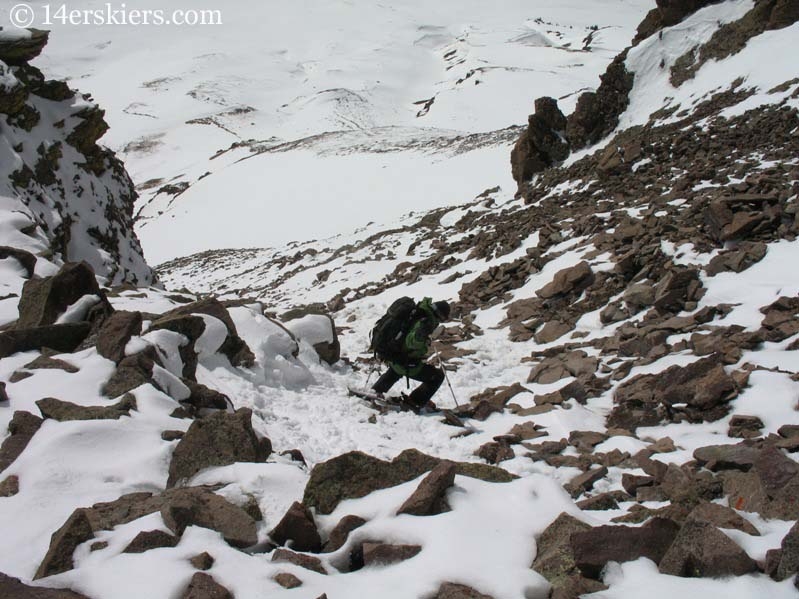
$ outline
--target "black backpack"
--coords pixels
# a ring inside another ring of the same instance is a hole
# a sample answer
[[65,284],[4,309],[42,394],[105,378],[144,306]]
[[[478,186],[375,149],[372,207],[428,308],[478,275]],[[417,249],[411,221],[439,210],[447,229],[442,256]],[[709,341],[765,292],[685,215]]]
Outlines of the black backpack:
[[406,358],[404,346],[404,340],[415,320],[416,303],[411,297],[401,297],[393,302],[384,316],[380,318],[371,332],[370,337],[371,341],[370,348],[379,359],[388,362],[403,362]]

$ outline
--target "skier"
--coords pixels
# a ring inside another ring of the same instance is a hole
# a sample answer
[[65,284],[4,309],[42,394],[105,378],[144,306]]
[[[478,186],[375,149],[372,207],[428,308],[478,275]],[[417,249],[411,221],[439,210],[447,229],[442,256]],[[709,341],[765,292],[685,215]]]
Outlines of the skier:
[[430,400],[445,379],[444,371],[424,362],[430,348],[431,337],[438,326],[450,317],[450,305],[445,301],[432,302],[432,298],[426,297],[417,304],[409,298],[401,298],[390,307],[388,312],[377,324],[372,333],[372,347],[379,358],[388,363],[389,368],[377,381],[372,388],[375,393],[382,397],[402,376],[422,383],[408,395],[402,394],[401,404],[403,408],[411,410],[418,414],[424,408],[435,411],[436,407]]

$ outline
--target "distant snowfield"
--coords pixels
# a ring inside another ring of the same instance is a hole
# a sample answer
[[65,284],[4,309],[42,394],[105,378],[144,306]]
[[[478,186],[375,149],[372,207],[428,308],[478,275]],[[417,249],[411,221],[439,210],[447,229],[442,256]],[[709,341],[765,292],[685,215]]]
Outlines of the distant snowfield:
[[[71,78],[73,85],[89,91],[105,110],[111,129],[103,141],[121,154],[136,184],[151,183],[141,190],[139,233],[151,265],[204,249],[274,246],[347,232],[369,221],[389,221],[408,211],[467,202],[486,188],[499,185],[513,192],[508,163],[511,140],[500,138],[465,156],[445,151],[452,135],[494,131],[525,123],[534,99],[542,94],[560,98],[564,112],[570,111],[580,91],[595,88],[607,63],[628,43],[652,0],[565,1],[509,0],[498,5],[477,0],[429,3],[415,0],[381,4],[366,1],[300,2],[150,2],[135,2],[135,8],[221,10],[222,26],[54,26],[49,47],[37,63],[50,76]],[[315,156],[315,140],[288,154],[263,154],[243,165],[230,164],[250,154],[246,147],[210,161],[218,151],[247,140],[267,141],[271,146],[324,133],[354,131],[373,137],[372,147],[345,158]],[[156,191],[162,184],[184,182],[193,186],[176,198]],[[407,138],[408,128],[419,129],[428,143],[397,150]],[[100,0],[75,0],[69,8],[100,8]],[[381,145],[395,149],[382,154]]]

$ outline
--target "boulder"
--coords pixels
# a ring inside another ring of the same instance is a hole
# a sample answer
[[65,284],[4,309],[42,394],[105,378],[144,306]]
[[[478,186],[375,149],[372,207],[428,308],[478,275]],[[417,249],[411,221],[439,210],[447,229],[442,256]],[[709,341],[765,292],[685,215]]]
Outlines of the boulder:
[[563,269],[554,275],[554,280],[535,292],[541,299],[550,299],[559,296],[563,296],[581,291],[590,285],[594,277],[589,262],[583,261],[575,266]]
[[188,398],[181,400],[181,404],[185,406],[189,405],[196,410],[210,409],[221,410],[225,410],[229,407],[233,408],[233,404],[228,396],[216,390],[210,388],[202,384],[186,379],[182,379],[183,384],[188,388],[190,394]]
[[613,526],[601,526],[582,532],[577,532],[571,535],[570,542],[576,565],[583,575],[595,579],[599,579],[603,569],[609,561],[622,562],[632,561],[644,556],[657,564],[661,561],[680,530],[680,526],[672,520],[660,518],[654,518],[641,527]]
[[395,564],[412,558],[422,551],[422,547],[418,545],[396,544],[365,542],[363,545],[363,558],[364,566],[383,566]]
[[10,435],[5,438],[0,449],[0,473],[10,466],[15,461],[24,450],[41,425],[43,420],[37,416],[23,411],[15,411],[8,427]]
[[345,545],[351,532],[367,523],[365,519],[355,515],[347,515],[342,518],[330,533],[328,539],[323,548],[323,552],[328,553],[336,551]]
[[[304,493],[303,504],[310,508],[314,508],[321,514],[330,514],[342,499],[360,498],[380,489],[388,488],[409,481],[434,468],[441,460],[412,449],[404,451],[391,461],[384,461],[357,451],[347,453],[316,465],[312,471]],[[476,478],[490,482],[511,482],[515,477],[503,469],[483,464],[465,463],[456,463],[456,474]]]
[[79,545],[93,538],[93,531],[85,510],[78,508],[68,519],[52,536],[49,548],[34,576],[34,580],[61,573],[71,570],[74,566],[72,557],[75,550]]
[[669,271],[658,283],[655,288],[654,306],[662,312],[678,312],[684,308],[687,302],[699,299],[699,292],[701,285],[698,269],[683,268],[678,270]]
[[709,523],[719,528],[734,529],[742,531],[754,536],[760,536],[759,531],[747,520],[738,514],[735,510],[717,503],[702,502],[693,509],[688,516],[686,520],[695,520]]
[[734,445],[723,445],[707,446],[696,449],[693,454],[694,459],[700,464],[713,471],[732,469],[743,471],[747,471],[751,469],[755,462],[760,452],[757,448],[751,446],[743,443],[739,443]]
[[265,450],[266,444],[260,441],[253,430],[251,421],[252,411],[244,407],[233,414],[218,412],[194,421],[175,449],[170,464],[167,486],[172,487],[182,480],[186,480],[203,469],[215,466],[224,466],[238,462],[262,462],[269,456]]
[[276,526],[269,533],[270,538],[278,545],[284,545],[288,543],[293,550],[304,552],[320,552],[322,547],[321,539],[312,514],[308,508],[301,503],[295,501],[287,512]]
[[779,581],[784,580],[795,574],[799,573],[799,522],[796,522],[782,541],[781,548],[780,560],[777,567],[775,579]]
[[736,543],[710,523],[691,519],[684,525],[660,563],[659,570],[664,574],[686,577],[712,577],[739,576],[758,571],[757,565]]
[[453,486],[457,467],[454,462],[444,460],[437,465],[421,482],[415,491],[403,504],[398,511],[396,515],[405,514],[420,516],[429,516],[451,511],[446,499],[446,491]]
[[167,527],[177,535],[181,535],[187,526],[198,526],[219,532],[228,544],[237,548],[244,548],[257,544],[256,521],[241,508],[229,502],[222,497],[202,488],[184,488],[167,495],[160,508],[162,518]]
[[738,415],[734,415],[730,421],[728,432],[728,436],[735,438],[755,438],[761,436],[761,430],[764,424],[760,418],[756,416]]
[[634,431],[638,426],[654,426],[665,420],[686,419],[691,422],[714,421],[724,416],[727,411],[726,404],[738,394],[738,387],[734,379],[726,373],[718,357],[714,355],[697,361],[683,367],[675,365],[657,374],[639,375],[617,387],[614,396],[615,407],[608,418],[608,426]]
[[273,579],[277,583],[284,588],[289,589],[297,588],[303,585],[301,580],[292,574],[286,572],[282,572],[274,576]]
[[227,589],[215,581],[210,575],[200,572],[194,574],[187,588],[182,596],[182,599],[234,599],[234,595]]
[[7,599],[90,599],[83,595],[67,589],[54,589],[38,586],[33,587],[24,584],[18,579],[0,573],[0,597]]
[[107,318],[100,327],[96,346],[99,354],[119,364],[125,356],[125,347],[133,336],[140,334],[142,325],[142,316],[140,312],[117,311]]
[[153,371],[154,365],[161,365],[155,348],[151,346],[143,351],[123,358],[119,363],[114,373],[102,388],[102,393],[108,397],[115,398],[127,393],[144,384],[153,384],[156,388],[160,388],[153,382]]
[[151,531],[142,531],[131,541],[123,551],[123,553],[143,553],[152,549],[161,548],[175,547],[179,541],[178,537],[172,535],[160,530],[153,530]]
[[9,401],[9,397],[6,390],[6,383],[4,382],[0,382],[0,403],[4,403]]
[[197,314],[203,314],[211,316],[223,322],[229,334],[218,351],[227,356],[233,366],[252,367],[255,362],[255,356],[245,342],[239,336],[235,324],[224,305],[216,299],[207,298],[202,300],[181,306],[163,314],[161,319],[167,319],[177,316]]
[[796,315],[799,314],[799,297],[786,297],[782,296],[776,301],[760,310],[765,316],[761,324],[762,330],[767,341],[778,342],[787,339],[795,334],[799,333],[799,320]]
[[15,475],[11,475],[0,481],[0,498],[5,497],[11,497],[19,493],[19,478]]
[[0,359],[10,356],[16,353],[47,348],[63,353],[69,353],[75,351],[91,332],[91,324],[84,322],[79,322],[23,328],[14,328],[6,330],[0,333]]
[[61,422],[80,420],[101,420],[116,419],[130,415],[130,410],[136,410],[136,398],[131,394],[127,394],[117,403],[110,406],[84,406],[50,397],[42,399],[36,402],[44,418],[51,419]]
[[587,471],[571,479],[564,487],[572,496],[576,498],[584,492],[592,489],[594,484],[608,474],[608,468],[601,466]]
[[535,100],[535,113],[528,118],[528,126],[517,141],[511,153],[511,171],[515,181],[520,184],[531,179],[533,175],[566,158],[569,153],[569,145],[562,133],[566,127],[566,119],[558,107],[555,99],[548,97],[542,97]]
[[441,584],[436,594],[430,599],[493,599],[493,597],[489,595],[483,594],[468,586],[460,584],[446,582]]
[[302,554],[282,548],[278,548],[273,551],[271,561],[274,562],[282,562],[291,563],[298,566],[321,574],[326,575],[327,573],[320,559],[316,557]]
[[27,277],[31,278],[34,274],[37,258],[29,252],[17,248],[6,246],[0,246],[0,260],[11,258],[15,259],[27,272]]
[[24,285],[19,303],[19,318],[14,328],[21,329],[44,326],[54,324],[59,316],[71,305],[85,295],[101,294],[93,269],[85,262],[64,264],[55,276],[29,279]]
[[780,450],[773,446],[767,446],[757,456],[754,463],[755,469],[760,479],[761,484],[768,497],[772,499],[784,490],[791,481],[799,476],[799,463],[789,458]]
[[542,345],[550,343],[558,339],[572,330],[575,327],[571,324],[557,320],[552,320],[547,322],[534,334],[534,338],[537,344]]
[[621,482],[622,486],[626,492],[635,497],[639,488],[651,486],[655,484],[656,480],[653,476],[641,476],[623,473]]
[[192,566],[196,569],[204,571],[211,569],[215,563],[215,559],[207,552],[203,552],[193,557],[189,560]]
[[512,447],[506,442],[501,442],[493,441],[484,444],[477,449],[473,454],[492,464],[497,464],[501,462],[515,458],[515,453]]

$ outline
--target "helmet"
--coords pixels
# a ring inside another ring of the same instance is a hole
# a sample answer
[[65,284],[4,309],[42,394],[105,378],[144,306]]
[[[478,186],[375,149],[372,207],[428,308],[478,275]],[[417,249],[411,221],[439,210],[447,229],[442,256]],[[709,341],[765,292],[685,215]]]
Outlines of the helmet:
[[445,301],[439,301],[434,303],[433,304],[433,310],[435,315],[441,322],[448,320],[451,311],[450,304]]

